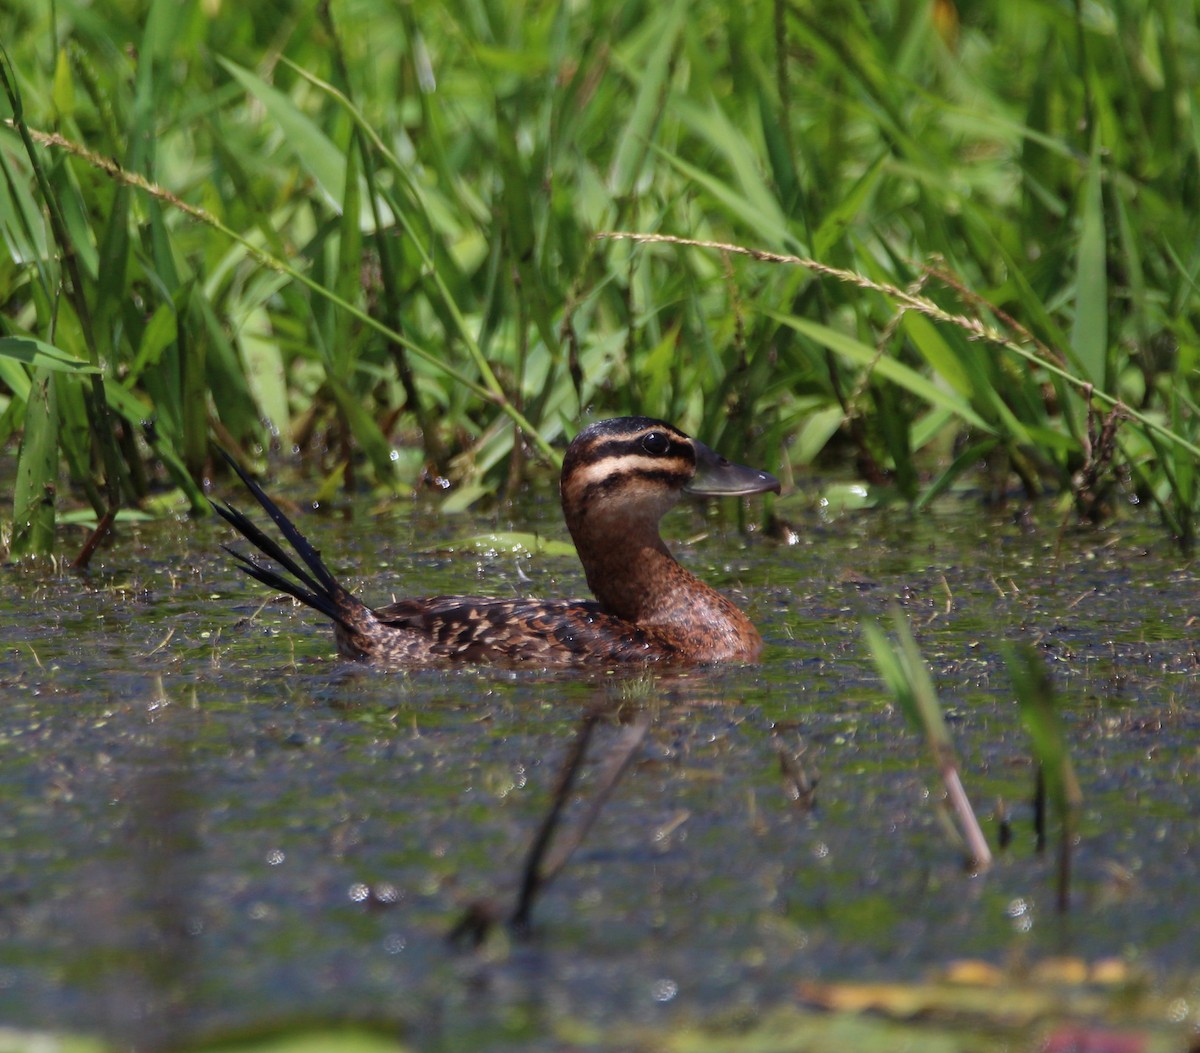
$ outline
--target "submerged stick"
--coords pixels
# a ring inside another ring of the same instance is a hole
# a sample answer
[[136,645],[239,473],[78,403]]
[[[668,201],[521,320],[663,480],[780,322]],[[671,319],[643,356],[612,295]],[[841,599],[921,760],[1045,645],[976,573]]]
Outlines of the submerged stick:
[[1037,765],[1034,816],[1038,852],[1045,848],[1047,814],[1054,813],[1058,819],[1059,846],[1056,882],[1057,906],[1060,914],[1069,910],[1072,853],[1078,815],[1082,805],[1082,792],[1072,766],[1054,690],[1044,664],[1031,646],[1008,646],[1005,657],[1017,701]]
[[524,863],[516,906],[509,919],[510,924],[519,929],[527,928],[534,900],[543,883],[541,863],[547,851],[586,752],[587,745],[598,720],[598,712],[592,711],[584,716],[560,771],[549,810],[546,814],[531,844]]
[[810,776],[798,759],[786,747],[781,737],[777,734],[772,737],[779,761],[780,772],[787,796],[806,814],[815,809],[817,778]]
[[[521,869],[517,897],[514,907],[504,920],[518,935],[527,932],[538,896],[561,872],[584,840],[645,738],[651,723],[650,713],[643,711],[625,728],[607,755],[598,776],[598,784],[581,818],[555,842],[564,811],[583,764],[594,731],[604,711],[595,707],[584,715],[559,770],[550,805],[533,838]],[[475,945],[481,944],[489,930],[503,918],[502,912],[493,901],[478,901],[470,904],[448,934],[449,942],[468,941]]]
[[609,753],[598,778],[598,785],[583,816],[550,851],[554,833],[570,790],[583,759],[587,743],[600,714],[594,711],[585,717],[575,744],[565,763],[552,806],[535,838],[525,863],[519,896],[508,924],[519,931],[527,931],[536,897],[558,875],[581,844],[628,767],[650,728],[650,715],[644,711],[640,712],[634,722],[625,728]]

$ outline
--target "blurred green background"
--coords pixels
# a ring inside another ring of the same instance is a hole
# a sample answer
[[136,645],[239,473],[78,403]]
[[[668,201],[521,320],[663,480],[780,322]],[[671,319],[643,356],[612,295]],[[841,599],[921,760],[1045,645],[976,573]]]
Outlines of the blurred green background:
[[[871,500],[923,504],[952,487],[993,499],[1053,496],[1067,513],[1098,521],[1125,504],[1149,504],[1184,544],[1195,533],[1200,242],[1200,34],[1195,0],[823,3],[449,2],[445,3],[7,0],[0,14],[4,91],[0,103],[0,443],[20,450],[9,543],[15,554],[54,548],[56,514],[76,505],[83,519],[205,508],[201,490],[214,441],[252,463],[273,446],[319,471],[324,486],[444,487],[447,510],[517,489],[534,470],[554,468],[560,443],[592,417],[638,412],[668,418],[733,457],[793,477],[811,467],[860,476]],[[711,241],[794,258],[776,261],[710,247],[596,238],[612,230]]]

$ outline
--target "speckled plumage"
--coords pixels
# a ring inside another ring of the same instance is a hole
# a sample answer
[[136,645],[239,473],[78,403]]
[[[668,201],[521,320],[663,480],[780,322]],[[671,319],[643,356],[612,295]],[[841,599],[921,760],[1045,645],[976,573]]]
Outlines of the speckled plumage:
[[757,631],[740,608],[678,564],[660,539],[658,523],[683,492],[712,495],[743,495],[780,490],[770,474],[733,464],[661,420],[636,417],[597,422],[579,434],[566,452],[560,486],[564,515],[596,601],[509,600],[469,596],[446,596],[406,599],[372,610],[346,590],[329,571],[314,548],[266,493],[231,460],[233,467],[291,546],[291,553],[232,506],[214,504],[215,510],[280,570],[230,549],[246,573],[327,615],[333,621],[340,654],[381,666],[409,667],[471,662],[554,667],[656,662],[695,663],[756,660],[763,643]]

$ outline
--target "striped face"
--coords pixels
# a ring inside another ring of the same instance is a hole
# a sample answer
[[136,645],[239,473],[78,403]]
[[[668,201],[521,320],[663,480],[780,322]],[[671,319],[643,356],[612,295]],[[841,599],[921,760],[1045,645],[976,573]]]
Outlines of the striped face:
[[702,495],[745,495],[768,491],[779,492],[779,482],[767,473],[732,463],[663,421],[642,417],[629,417],[601,421],[586,428],[572,443],[565,456],[561,481],[562,498],[569,520],[577,515],[634,515],[638,510],[661,516],[684,491]]
[[612,502],[614,513],[646,502],[668,508],[694,477],[696,466],[695,448],[691,439],[665,422],[643,417],[629,417],[602,421],[592,425],[579,434],[567,450],[562,470],[561,485],[564,506],[585,513]]

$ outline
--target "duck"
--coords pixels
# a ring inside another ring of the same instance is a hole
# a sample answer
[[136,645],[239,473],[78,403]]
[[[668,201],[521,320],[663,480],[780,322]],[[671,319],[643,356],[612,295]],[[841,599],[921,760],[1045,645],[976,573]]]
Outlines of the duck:
[[757,661],[764,642],[750,618],[729,599],[681,565],[661,539],[659,520],[684,496],[737,497],[780,492],[780,482],[767,472],[734,463],[667,422],[649,417],[631,416],[596,421],[579,432],[565,451],[560,480],[560,497],[565,520],[594,599],[549,600],[451,595],[404,599],[374,609],[350,592],[331,572],[317,550],[254,479],[230,455],[224,454],[236,475],[279,530],[286,547],[231,504],[213,502],[213,509],[257,551],[249,555],[225,545],[243,572],[332,620],[338,652],[343,658],[379,667],[408,668],[474,663],[527,667],[578,667],[660,663],[691,665]]

